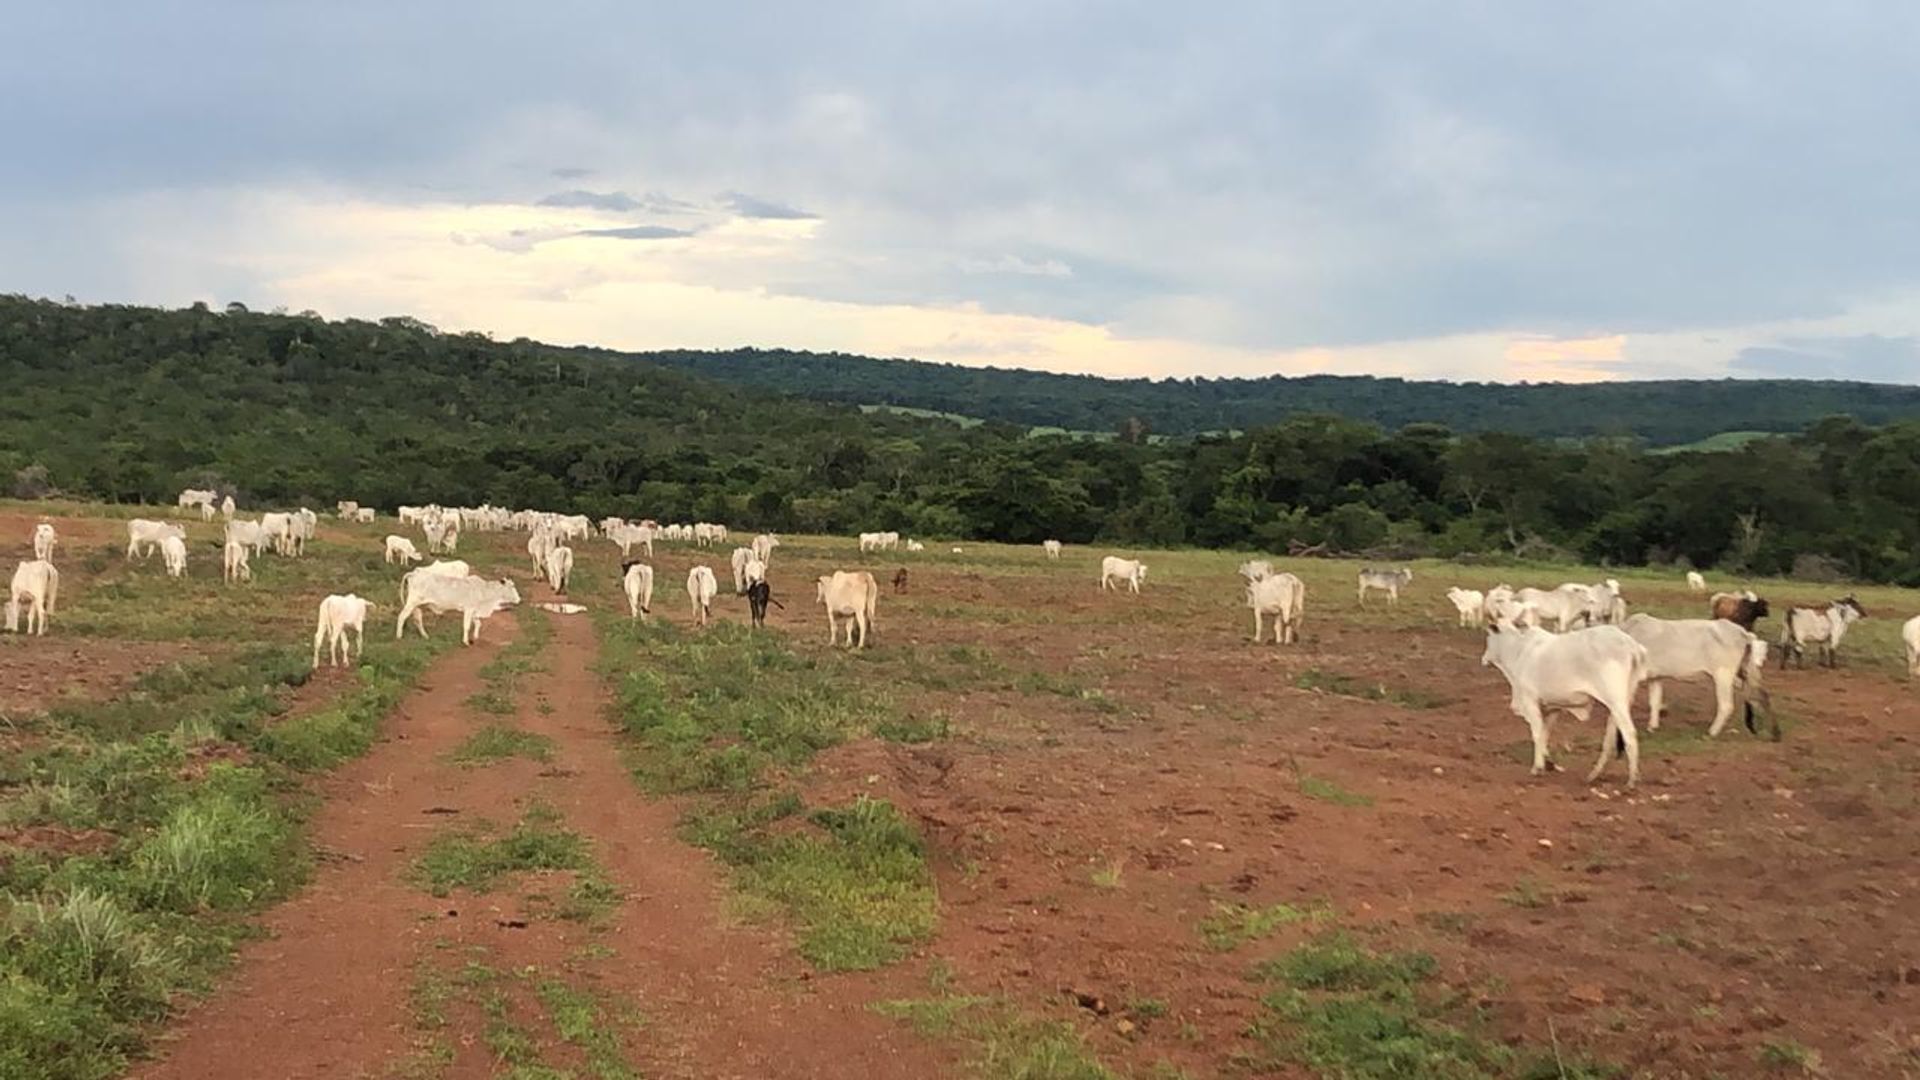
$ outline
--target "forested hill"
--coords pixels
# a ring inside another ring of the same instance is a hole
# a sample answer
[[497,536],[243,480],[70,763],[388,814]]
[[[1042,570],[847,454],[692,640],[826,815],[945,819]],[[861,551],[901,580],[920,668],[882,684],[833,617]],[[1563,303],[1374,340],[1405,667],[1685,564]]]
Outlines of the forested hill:
[[1502,431],[1548,438],[1635,435],[1656,446],[1690,443],[1724,431],[1794,432],[1826,414],[1847,413],[1872,424],[1920,416],[1920,387],[1837,381],[1751,380],[1687,380],[1523,385],[1411,381],[1395,378],[1323,375],[1245,379],[1122,380],[1011,369],[985,369],[940,363],[778,350],[743,349],[727,352],[666,351],[632,354],[648,361],[739,384],[817,400],[919,408],[1023,425],[1109,432],[1136,418],[1154,433],[1174,435],[1257,428],[1299,414],[1330,413],[1395,429],[1413,422],[1441,423],[1457,431]]
[[[1098,543],[1113,550],[1188,544],[1284,552],[1296,543],[1395,556],[1501,553],[1631,563],[1680,559],[1754,574],[1807,570],[1920,585],[1920,420],[1871,427],[1845,416],[1825,417],[1797,435],[1757,439],[1721,452],[1648,453],[1632,440],[1551,441],[1500,431],[1463,434],[1433,423],[1390,428],[1333,415],[1305,415],[1227,435],[1165,441],[1034,437],[1023,427],[993,423],[969,426],[777,396],[616,354],[442,332],[404,316],[372,321],[196,308],[90,307],[0,295],[0,493],[30,498],[55,493],[122,501],[169,502],[183,486],[230,489],[246,507],[330,506],[343,497],[382,508],[428,501],[725,522],[738,528],[837,534],[888,528],[919,537]],[[1553,435],[1585,419],[1571,410]]]

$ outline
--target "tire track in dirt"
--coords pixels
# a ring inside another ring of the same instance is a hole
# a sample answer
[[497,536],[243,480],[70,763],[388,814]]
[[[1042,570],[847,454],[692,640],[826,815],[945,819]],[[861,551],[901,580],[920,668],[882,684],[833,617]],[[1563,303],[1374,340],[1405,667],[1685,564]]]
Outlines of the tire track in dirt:
[[[484,644],[442,658],[388,721],[373,751],[317,782],[323,801],[309,831],[317,851],[338,853],[318,869],[309,888],[264,916],[267,937],[242,947],[233,972],[154,1049],[162,1057],[131,1070],[133,1080],[427,1076],[459,1078],[497,1076],[503,1067],[487,1045],[488,1018],[470,1001],[451,1002],[441,1028],[423,1033],[411,997],[423,970],[480,957],[496,971],[563,974],[609,1001],[638,1008],[646,1023],[625,1034],[628,1055],[648,1078],[716,1080],[937,1078],[958,1073],[950,1056],[866,1008],[871,1001],[920,990],[903,971],[817,977],[778,931],[728,921],[723,872],[707,854],[676,840],[677,808],[645,798],[621,764],[621,746],[603,715],[608,696],[591,666],[597,647],[593,624],[583,616],[555,616],[542,670],[519,680],[517,726],[554,740],[549,763],[514,758],[471,770],[450,763],[447,755],[479,726],[466,700],[484,685],[479,670],[519,633],[517,618],[490,620]],[[542,802],[591,842],[594,859],[623,899],[596,928],[554,919],[536,898],[552,884],[538,876],[482,894],[434,898],[406,880],[408,869],[439,832],[483,819],[504,826]],[[577,1053],[547,1034],[540,1037],[543,1061],[572,1067]],[[508,978],[501,985],[526,1008],[527,986]],[[444,1051],[448,1060],[420,1068],[426,1044]]]
[[367,1076],[408,1049],[412,1029],[407,999],[422,921],[435,902],[404,881],[404,871],[432,836],[430,808],[443,805],[462,778],[442,757],[471,730],[462,702],[480,683],[478,671],[513,634],[506,620],[497,620],[487,647],[461,648],[440,659],[384,723],[381,739],[369,753],[320,779],[315,787],[323,800],[309,828],[316,852],[337,854],[323,863],[306,889],[264,914],[265,937],[242,946],[231,974],[154,1048],[162,1059],[136,1066],[129,1075],[137,1080],[204,1080]]
[[618,955],[605,969],[608,984],[638,1004],[652,1022],[639,1039],[650,1075],[720,1080],[886,1078],[924,1080],[958,1072],[945,1054],[866,1008],[875,999],[915,992],[897,973],[815,976],[779,935],[724,920],[726,886],[712,858],[674,838],[678,812],[671,803],[643,798],[621,762],[621,748],[603,716],[608,695],[590,667],[596,646],[592,624],[583,616],[555,617],[554,645],[544,686],[552,710],[523,712],[524,725],[555,740],[555,770],[568,774],[548,796],[569,823],[593,841],[596,858],[628,896],[603,939]]

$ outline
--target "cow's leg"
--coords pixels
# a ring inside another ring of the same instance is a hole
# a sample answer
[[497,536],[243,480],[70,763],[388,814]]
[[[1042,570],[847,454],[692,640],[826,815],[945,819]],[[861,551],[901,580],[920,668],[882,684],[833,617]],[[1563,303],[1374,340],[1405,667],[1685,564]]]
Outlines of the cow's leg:
[[1649,731],[1659,731],[1663,702],[1663,683],[1659,680],[1648,680],[1647,685],[1649,708]]
[[1544,718],[1538,702],[1526,702],[1521,709],[1521,717],[1528,726],[1533,745],[1533,759],[1531,774],[1537,776],[1546,771],[1549,759],[1547,743],[1548,735]]
[[1715,671],[1713,678],[1716,706],[1715,715],[1708,733],[1710,737],[1719,735],[1725,727],[1734,712],[1734,688],[1735,670]]

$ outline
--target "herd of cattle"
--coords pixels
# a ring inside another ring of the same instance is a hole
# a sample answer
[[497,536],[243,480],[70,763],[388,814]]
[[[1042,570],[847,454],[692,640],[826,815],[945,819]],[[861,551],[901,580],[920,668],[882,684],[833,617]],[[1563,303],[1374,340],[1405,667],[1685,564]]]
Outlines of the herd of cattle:
[[[1609,714],[1591,782],[1618,752],[1627,759],[1629,787],[1638,780],[1638,745],[1630,705],[1643,685],[1649,693],[1648,729],[1659,728],[1664,686],[1669,681],[1706,680],[1714,687],[1716,704],[1709,735],[1720,734],[1743,696],[1746,725],[1755,730],[1754,700],[1767,701],[1760,679],[1769,648],[1753,628],[1771,613],[1767,601],[1750,591],[1709,596],[1708,618],[1671,620],[1629,611],[1618,580],[1565,584],[1552,589],[1498,587],[1484,592],[1456,587],[1446,591],[1462,627],[1484,627],[1488,639],[1482,662],[1503,672],[1512,690],[1511,709],[1529,725],[1535,774],[1548,768],[1549,716],[1560,711],[1583,720],[1596,705]],[[621,547],[621,583],[632,619],[651,616],[655,574],[651,564],[632,557],[635,547],[652,559],[656,540],[708,548],[730,542],[728,527],[710,523],[670,525],[499,508],[399,507],[399,522],[419,527],[431,556],[456,555],[462,531],[525,531],[533,569],[558,594],[566,593],[575,564],[573,544],[598,534]],[[390,533],[382,543],[384,560],[403,567],[395,639],[410,621],[424,638],[423,612],[461,615],[463,643],[472,644],[487,617],[522,600],[514,580],[478,577],[461,559],[426,559],[410,537]],[[313,536],[319,516],[306,508],[241,520],[230,495],[216,504],[213,491],[187,490],[179,495],[178,508],[225,519],[221,553],[225,581],[251,580],[251,560],[266,551],[297,559]],[[1298,643],[1307,591],[1299,577],[1255,559],[1239,566],[1257,644],[1269,633],[1274,644]],[[44,520],[32,531],[33,558],[16,567],[5,607],[6,629],[17,633],[23,608],[29,634],[45,634],[57,605],[59,574],[52,561],[59,534]],[[871,572],[838,571],[816,579],[816,599],[826,610],[831,643],[863,647],[873,631],[879,588]],[[1849,628],[1867,613],[1851,594],[1821,607],[1792,607],[1781,620],[1779,663],[1783,667],[1813,646],[1831,667]],[[335,594],[320,601],[313,644],[313,665],[351,663],[373,603],[354,594]],[[734,594],[747,599],[753,626],[761,626],[774,599],[768,577],[779,537],[764,532],[731,552],[729,567]],[[129,520],[126,559],[145,558],[157,550],[170,578],[186,573],[185,530],[171,521]],[[1394,605],[1413,580],[1412,570],[1367,568],[1357,574],[1357,603],[1380,591]],[[1148,573],[1145,562],[1108,555],[1100,563],[1099,587],[1140,594]],[[695,625],[707,625],[720,584],[713,567],[695,565],[685,583]],[[1920,616],[1902,629],[1909,673],[1920,677]],[[857,537],[861,553],[896,550],[903,543],[897,532],[873,532]],[[335,507],[341,521],[371,523],[375,512],[343,501]],[[1048,560],[1061,558],[1061,542],[1049,539],[1041,545]],[[1689,571],[1686,584],[1697,593],[1708,591],[1703,576]],[[905,588],[904,568],[893,578],[896,590]],[[906,551],[924,551],[924,545],[909,538]]]

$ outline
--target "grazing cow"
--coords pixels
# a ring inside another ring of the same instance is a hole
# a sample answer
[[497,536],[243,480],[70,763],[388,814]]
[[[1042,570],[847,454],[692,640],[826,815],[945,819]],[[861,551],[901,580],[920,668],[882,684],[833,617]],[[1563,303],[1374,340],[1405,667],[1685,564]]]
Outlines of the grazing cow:
[[1255,623],[1254,644],[1261,641],[1263,615],[1273,617],[1273,640],[1275,644],[1296,644],[1303,619],[1305,590],[1303,582],[1292,573],[1280,572],[1251,581],[1246,591],[1247,603],[1253,611]]
[[1249,560],[1240,565],[1237,572],[1250,584],[1257,582],[1273,575],[1274,571],[1270,562],[1266,560]]
[[1710,614],[1713,618],[1732,622],[1751,633],[1759,619],[1770,617],[1769,603],[1749,590],[1740,594],[1728,593],[1715,593],[1710,599]]
[[184,530],[177,525],[145,519],[136,518],[128,522],[128,545],[125,558],[147,557],[160,545],[161,541],[170,536],[184,538]]
[[1905,622],[1902,629],[1902,639],[1906,656],[1909,677],[1920,677],[1920,615]]
[[899,595],[907,592],[909,579],[907,568],[902,567],[897,569],[892,581],[894,592]]
[[230,495],[222,499],[220,510],[222,518],[224,522],[231,522],[236,512],[236,504]]
[[4,609],[6,631],[12,633],[20,632],[19,623],[20,604],[28,604],[27,633],[40,637],[46,634],[50,615],[56,612],[59,575],[52,562],[44,560],[21,561],[14,572]]
[[249,546],[235,539],[229,539],[223,542],[223,580],[229,583],[244,580],[251,580]]
[[1534,624],[1543,626],[1551,621],[1556,631],[1563,632],[1588,618],[1593,602],[1590,587],[1579,585],[1566,585],[1552,590],[1521,588],[1514,593],[1514,600],[1531,614]]
[[1144,562],[1111,556],[1103,557],[1101,567],[1100,586],[1103,591],[1116,588],[1113,582],[1122,581],[1126,583],[1130,592],[1137,595],[1146,577],[1147,567]]
[[397,562],[404,566],[409,565],[414,562],[421,561],[423,557],[409,538],[389,533],[384,539],[384,561],[389,564]]
[[650,527],[630,525],[616,522],[612,527],[604,530],[609,539],[620,546],[623,559],[629,556],[634,545],[642,546],[647,557],[651,558],[654,554],[653,545],[654,532]]
[[1704,578],[1698,571],[1688,571],[1685,580],[1690,591],[1698,593],[1706,592],[1708,587]]
[[1060,541],[1053,539],[1044,540],[1042,545],[1044,553],[1049,560],[1057,560],[1062,556],[1063,546]]
[[1628,787],[1637,786],[1639,747],[1629,707],[1648,673],[1647,650],[1618,627],[1593,627],[1558,636],[1537,627],[1522,628],[1496,621],[1489,624],[1483,665],[1495,665],[1510,682],[1512,711],[1526,721],[1533,741],[1533,776],[1548,768],[1548,711],[1564,711],[1583,721],[1596,704],[1608,710],[1608,722],[1602,734],[1600,757],[1587,779],[1590,784],[1600,777],[1618,741],[1628,760]]
[[1401,568],[1393,570],[1386,570],[1375,568],[1363,568],[1358,575],[1358,601],[1363,605],[1369,591],[1378,590],[1387,592],[1391,604],[1397,605],[1398,592],[1409,584],[1413,577],[1411,568]]
[[[817,601],[825,606],[829,623],[829,646],[838,644],[838,618],[847,618],[847,646],[864,648],[869,640],[876,608],[878,591],[876,580],[870,572],[860,571],[853,572],[837,571],[817,579]],[[856,646],[855,630],[859,632]]]
[[755,556],[760,561],[770,566],[772,550],[781,544],[777,536],[769,533],[763,533],[756,536],[750,545]]
[[565,594],[574,562],[574,553],[572,548],[563,544],[554,546],[547,554],[546,575],[550,587],[558,594]]
[[707,625],[710,618],[712,602],[717,594],[717,582],[714,572],[706,565],[696,565],[689,572],[686,587],[692,606],[696,625],[703,626]]
[[917,553],[925,551],[925,546],[922,542],[912,539],[908,539],[905,544],[906,550],[910,553]]
[[526,549],[533,562],[536,573],[545,574],[547,554],[559,541],[552,532],[542,527],[536,527],[528,538]]
[[374,522],[376,518],[376,513],[374,509],[369,507],[361,507],[354,510],[353,520],[358,523],[365,524],[369,524]]
[[1487,597],[1481,591],[1450,587],[1447,593],[1448,598],[1456,608],[1458,617],[1458,625],[1465,627],[1482,625],[1487,615]]
[[859,551],[863,554],[880,549],[882,534],[873,532],[862,532],[857,536]]
[[751,547],[738,547],[733,550],[730,559],[731,575],[736,595],[744,595],[749,582],[746,577],[746,570],[749,564],[757,561]]
[[402,605],[396,623],[396,640],[401,636],[410,616],[423,639],[426,635],[421,611],[426,610],[442,613],[458,611],[462,617],[462,643],[471,644],[477,640],[481,622],[502,608],[519,603],[521,598],[515,583],[510,580],[491,581],[474,576],[455,576],[433,568],[446,565],[437,563],[409,571],[402,579]]
[[290,541],[295,555],[304,555],[306,543],[314,537],[317,521],[317,515],[309,509],[303,507],[290,515],[291,532]]
[[1868,615],[1851,594],[1832,602],[1825,608],[1790,607],[1785,617],[1783,630],[1779,643],[1781,650],[1780,666],[1785,669],[1789,657],[1798,659],[1805,666],[1804,648],[1810,644],[1821,646],[1826,667],[1837,667],[1837,651],[1845,634],[1852,623]]
[[643,614],[650,615],[650,607],[654,584],[654,572],[652,567],[642,562],[632,561],[622,563],[622,584],[630,609],[630,618],[640,618]]
[[336,504],[336,516],[341,520],[352,520],[356,517],[359,506],[358,502],[353,500],[338,500]]
[[757,580],[748,586],[746,595],[749,602],[751,623],[754,628],[762,627],[765,621],[768,605],[771,604],[784,610],[784,606],[772,598],[769,583],[764,580]]
[[58,541],[56,531],[50,523],[43,521],[36,525],[32,535],[32,546],[35,560],[50,561],[54,547]]
[[225,523],[225,538],[229,541],[240,543],[248,547],[254,555],[260,554],[267,546],[267,537],[258,522],[240,520]]
[[330,666],[352,666],[354,655],[349,630],[358,636],[359,655],[364,658],[364,633],[366,616],[373,605],[367,600],[352,594],[340,595],[328,595],[320,602],[313,644],[312,667],[317,670],[320,665],[320,655],[323,643],[327,646]]
[[176,578],[182,577],[186,573],[187,551],[184,539],[176,535],[170,535],[163,538],[159,545],[165,571],[169,577]]
[[[1744,722],[1749,731],[1758,732],[1752,694],[1766,695],[1759,682],[1766,657],[1766,642],[1726,620],[1664,620],[1642,613],[1629,617],[1620,627],[1648,651],[1647,683],[1649,706],[1649,730],[1658,730],[1661,718],[1664,685],[1667,680],[1709,679],[1714,686],[1716,706],[1708,734],[1717,737],[1733,714],[1735,688],[1746,690]],[[1779,739],[1778,719],[1773,721],[1773,738]]]
[[217,492],[210,490],[185,489],[177,497],[177,508],[182,510],[197,509],[201,511],[204,520],[210,520],[212,506]]
[[294,531],[292,515],[285,513],[274,512],[263,514],[260,519],[259,526],[266,541],[270,543],[275,552],[283,556],[290,556],[293,552],[293,541]]

